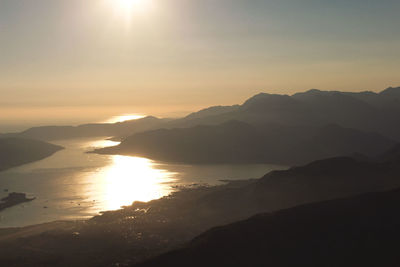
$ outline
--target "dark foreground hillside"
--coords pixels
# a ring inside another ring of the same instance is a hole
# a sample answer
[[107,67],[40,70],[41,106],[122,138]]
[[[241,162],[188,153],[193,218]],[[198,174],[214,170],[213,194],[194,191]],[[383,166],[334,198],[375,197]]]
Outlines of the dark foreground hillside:
[[276,212],[258,215],[244,221],[212,229],[197,237],[184,248],[161,256],[144,264],[136,265],[141,267],[164,266],[244,266],[272,266],[276,267],[285,266],[335,266],[339,267],[372,266],[400,266],[399,242],[400,234],[400,190],[383,193],[372,193],[357,197],[306,205]]
[[62,149],[62,147],[44,142],[40,141],[20,138],[0,138],[0,171],[4,170],[24,164],[43,159],[49,156]]

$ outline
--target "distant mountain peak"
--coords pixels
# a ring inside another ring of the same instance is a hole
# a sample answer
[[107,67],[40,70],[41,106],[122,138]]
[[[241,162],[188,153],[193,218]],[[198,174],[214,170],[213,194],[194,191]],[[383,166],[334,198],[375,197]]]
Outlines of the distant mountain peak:
[[345,93],[343,92],[332,90],[334,91],[325,91],[317,89],[311,89],[305,92],[302,92],[291,95],[293,96],[292,97],[312,96],[332,96],[339,95],[337,96],[345,95]]
[[203,118],[209,116],[214,116],[219,115],[237,110],[239,107],[239,105],[228,106],[224,106],[221,105],[217,106],[212,106],[201,110],[190,114],[183,119],[198,119]]
[[302,93],[295,93],[298,94],[320,94],[325,92],[327,91],[323,91],[319,89],[311,89],[307,91]]
[[296,103],[297,101],[288,95],[272,94],[265,93],[261,93],[252,97],[245,102],[242,106],[242,108],[249,109],[254,109],[258,110],[258,109],[283,107],[288,106],[290,106]]
[[390,87],[386,89],[379,93],[382,95],[393,95],[400,96],[400,87]]

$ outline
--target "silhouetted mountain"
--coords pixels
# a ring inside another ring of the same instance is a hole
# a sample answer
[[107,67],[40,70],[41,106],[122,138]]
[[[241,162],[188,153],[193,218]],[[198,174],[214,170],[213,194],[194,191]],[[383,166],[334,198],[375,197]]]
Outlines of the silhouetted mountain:
[[192,113],[185,117],[183,120],[189,120],[198,119],[206,117],[219,115],[235,111],[240,107],[239,105],[236,105],[232,106],[215,106],[203,109],[197,112]]
[[[297,100],[304,104],[313,112],[319,112],[312,117],[319,116],[315,120],[321,119],[326,121],[338,123],[341,125],[345,125],[349,123],[352,123],[358,119],[360,119],[364,116],[373,119],[377,111],[377,110],[365,102],[347,94],[340,92],[320,91],[315,89],[304,93],[299,93],[292,96],[292,98]],[[359,123],[357,123],[352,126],[354,127]]]
[[45,158],[62,149],[62,147],[40,141],[18,138],[0,138],[0,171],[4,170],[24,164],[39,160]]
[[397,113],[400,109],[400,87],[394,88],[390,87],[376,95],[376,97],[372,98],[370,98],[368,102],[373,105],[384,109],[397,111]]
[[113,124],[90,124],[73,127],[69,126],[61,127],[36,127],[12,136],[17,136],[45,140],[51,140],[81,137],[106,136],[126,137],[136,133],[163,128],[169,129],[194,127],[200,125],[216,125],[235,120],[255,125],[266,124],[277,124],[294,127],[294,126],[321,127],[328,124],[336,124],[342,127],[358,129],[359,130],[376,132],[400,142],[400,87],[397,88],[388,88],[380,93],[366,92],[354,93],[334,91],[322,91],[314,89],[303,93],[298,93],[291,96],[286,95],[268,94],[262,93],[252,97],[246,101],[242,105],[210,107],[191,114],[183,118],[173,120],[169,119],[160,119],[149,117],[143,119]]
[[302,164],[316,159],[343,155],[360,154],[371,156],[382,153],[396,142],[384,137],[389,136],[400,141],[400,109],[396,110],[400,88],[390,88],[378,94],[369,92],[353,93],[313,90],[291,96],[261,93],[249,99],[242,106],[215,107],[195,113],[183,119],[171,121],[165,124],[165,129],[144,132],[128,137],[118,148],[109,148],[97,151],[103,153],[118,153],[139,155],[167,161],[195,163],[261,163]]
[[320,127],[327,124],[335,124],[345,127],[357,129],[365,131],[374,131],[398,140],[400,142],[400,106],[399,101],[400,87],[398,88],[389,88],[378,94],[370,92],[353,93],[334,91],[322,91],[314,89],[303,93],[298,93],[291,96],[261,93],[251,98],[239,107],[235,106],[232,111],[219,114],[213,114],[209,116],[203,116],[194,120],[187,120],[176,122],[171,122],[171,127],[185,127],[202,124],[219,124],[231,120],[237,120],[253,124],[280,124],[290,126],[294,126],[305,125],[313,127]]
[[197,126],[189,128],[164,129],[139,133],[125,139],[119,146],[96,150],[97,153],[124,154],[142,156],[165,161],[195,163],[260,163],[293,164],[303,164],[317,159],[357,153],[368,155],[374,155],[382,153],[393,146],[395,142],[376,133],[367,133],[334,125],[330,125],[320,128],[316,128],[303,126],[293,127],[278,125],[258,125],[235,121],[230,121],[219,125]]
[[312,90],[307,93],[316,92],[320,94],[339,94],[348,96],[354,98],[363,102],[377,109],[390,110],[398,112],[400,108],[400,87],[394,88],[391,87],[386,89],[379,93],[371,92],[360,92],[356,93],[352,92],[340,92],[336,91],[330,92],[325,92],[317,90]]
[[276,212],[257,215],[247,220],[212,229],[197,237],[183,248],[158,257],[145,263],[135,266],[219,266],[316,266],[375,266],[390,267],[399,265],[398,242],[400,235],[400,190],[381,193],[373,193],[351,198],[310,204]]
[[260,212],[271,211],[287,208],[302,204],[351,196],[367,192],[386,191],[400,187],[400,160],[384,162],[366,162],[346,157],[339,157],[317,161],[300,167],[294,167],[288,170],[270,172],[260,179],[238,188],[228,188],[224,190],[208,194],[192,204],[196,209],[196,214],[207,214],[211,217],[215,216],[228,222],[249,216]]
[[122,137],[130,135],[136,132],[146,131],[150,129],[162,127],[165,122],[169,121],[169,119],[160,119],[150,116],[141,119],[115,123],[87,124],[76,126],[47,126],[31,128],[23,132],[19,133],[4,135],[5,136],[11,136],[27,138],[31,138],[39,140],[55,140],[75,138],[86,137],[96,137],[115,136]]

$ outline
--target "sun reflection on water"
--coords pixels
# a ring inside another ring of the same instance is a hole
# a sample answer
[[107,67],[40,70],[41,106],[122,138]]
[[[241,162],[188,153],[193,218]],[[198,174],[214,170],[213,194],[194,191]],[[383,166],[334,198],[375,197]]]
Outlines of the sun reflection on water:
[[169,172],[165,170],[157,169],[155,164],[150,160],[144,158],[116,155],[118,156],[112,156],[112,164],[101,172],[103,179],[102,187],[104,207],[105,210],[113,210],[118,209],[122,206],[131,204],[135,201],[148,201],[162,197],[170,193],[172,188],[167,184],[174,181],[173,177],[174,173]]
[[121,142],[104,139],[106,140],[101,140],[93,141],[84,144],[83,147],[87,148],[88,150],[93,149],[108,147],[115,146],[119,145]]
[[[96,204],[94,208],[99,209],[103,211],[108,210],[115,210],[131,204],[135,201],[141,201],[146,202],[151,200],[160,198],[169,194],[173,191],[171,185],[175,180],[176,173],[171,172],[160,168],[160,165],[149,159],[137,157],[114,155],[102,155],[108,163],[105,167],[101,167],[87,177],[88,183],[87,193],[89,198],[95,197]],[[94,148],[115,146],[121,142],[106,140],[99,140],[90,142],[85,145],[89,150]]]

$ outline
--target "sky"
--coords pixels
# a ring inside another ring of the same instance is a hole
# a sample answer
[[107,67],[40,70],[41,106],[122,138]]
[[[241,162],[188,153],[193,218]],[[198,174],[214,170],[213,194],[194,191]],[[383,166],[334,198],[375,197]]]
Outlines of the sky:
[[289,94],[314,88],[325,90],[362,91],[366,90],[379,91],[387,87],[400,85],[400,1],[392,0],[201,0],[0,0],[0,124],[63,123],[101,120],[116,114],[135,113],[163,116],[177,116],[211,105],[227,105],[241,103],[254,94],[261,92]]

